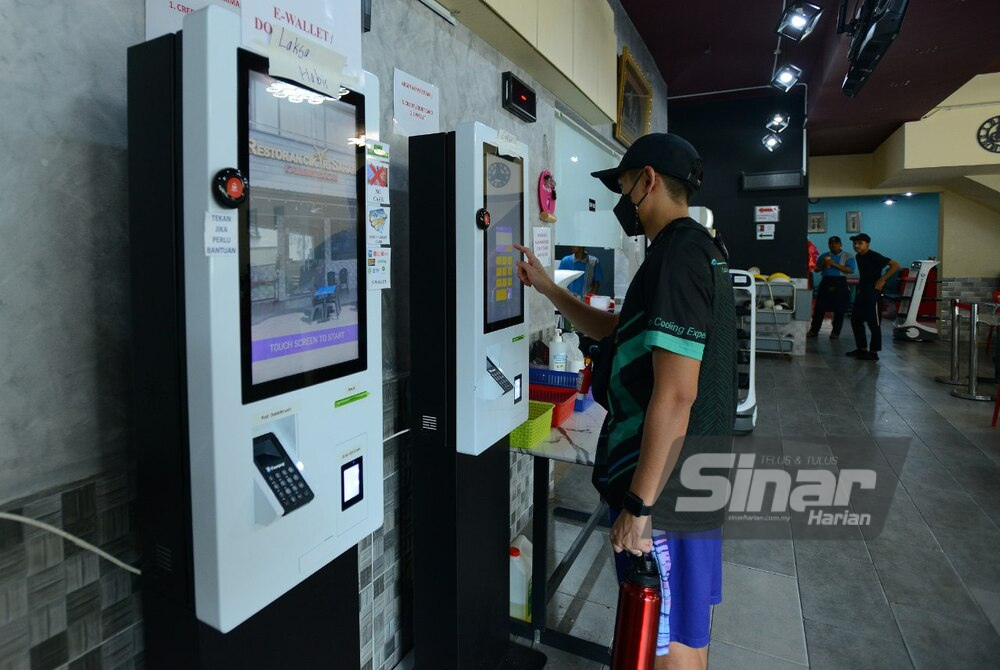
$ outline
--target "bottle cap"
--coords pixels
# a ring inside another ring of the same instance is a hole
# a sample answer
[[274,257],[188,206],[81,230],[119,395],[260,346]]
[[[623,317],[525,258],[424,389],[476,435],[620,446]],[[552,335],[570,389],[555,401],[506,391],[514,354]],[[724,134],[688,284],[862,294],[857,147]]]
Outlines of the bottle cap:
[[521,554],[521,550],[517,547],[511,546],[509,552],[511,557],[519,557]]

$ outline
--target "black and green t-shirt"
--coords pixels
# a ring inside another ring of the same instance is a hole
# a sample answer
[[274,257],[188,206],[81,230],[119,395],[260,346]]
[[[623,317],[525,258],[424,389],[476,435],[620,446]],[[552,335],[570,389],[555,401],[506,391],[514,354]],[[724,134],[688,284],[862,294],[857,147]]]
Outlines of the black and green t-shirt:
[[595,461],[594,484],[611,507],[620,509],[638,462],[646,413],[653,389],[652,349],[656,347],[701,361],[697,397],[691,410],[688,429],[680,457],[656,505],[655,522],[657,529],[684,531],[705,530],[722,526],[726,509],[707,512],[680,512],[675,509],[678,496],[706,496],[710,492],[686,489],[678,476],[686,460],[695,453],[730,453],[737,400],[735,305],[727,260],[704,227],[688,217],[672,221],[652,242],[645,260],[628,289],[614,339],[615,349],[608,392],[608,413],[601,432]]

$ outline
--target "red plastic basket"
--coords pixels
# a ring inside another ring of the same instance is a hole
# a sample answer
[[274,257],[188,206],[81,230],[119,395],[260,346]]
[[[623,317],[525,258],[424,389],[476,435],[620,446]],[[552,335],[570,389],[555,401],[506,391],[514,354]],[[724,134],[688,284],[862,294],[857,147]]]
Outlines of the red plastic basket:
[[555,428],[567,420],[573,413],[577,394],[575,389],[557,387],[541,385],[529,385],[529,396],[531,400],[550,403],[554,404],[551,426]]

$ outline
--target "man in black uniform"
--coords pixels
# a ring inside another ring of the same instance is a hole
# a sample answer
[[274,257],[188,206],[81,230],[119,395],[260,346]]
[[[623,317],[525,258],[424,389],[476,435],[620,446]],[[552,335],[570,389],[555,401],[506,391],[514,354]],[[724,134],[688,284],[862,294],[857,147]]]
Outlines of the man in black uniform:
[[[900,266],[898,262],[870,249],[871,236],[861,233],[850,238],[856,253],[856,262],[859,275],[859,282],[853,307],[851,322],[857,349],[847,352],[847,356],[865,360],[879,360],[878,353],[881,349],[881,297],[886,281],[899,270]],[[871,345],[867,347],[865,329],[866,323],[871,331]],[[883,275],[882,270],[888,264],[888,269]]]
[[[705,492],[685,486],[680,475],[687,462],[696,470],[703,459],[731,453],[737,395],[735,305],[725,249],[720,239],[688,216],[688,199],[702,184],[702,162],[693,146],[675,134],[655,133],[636,139],[617,167],[594,173],[609,189],[622,195],[613,212],[628,236],[644,235],[650,242],[646,258],[630,284],[619,316],[588,307],[553,282],[546,270],[525,246],[516,246],[527,258],[518,263],[518,278],[544,295],[587,335],[599,340],[614,333],[614,354],[607,386],[607,416],[598,442],[593,482],[612,509],[613,525],[610,536],[621,580],[627,555],[652,552],[660,565],[664,596],[656,668],[701,669],[707,667],[711,606],[721,601],[721,530],[726,508],[688,509],[685,502]],[[655,532],[651,514],[655,502]]]

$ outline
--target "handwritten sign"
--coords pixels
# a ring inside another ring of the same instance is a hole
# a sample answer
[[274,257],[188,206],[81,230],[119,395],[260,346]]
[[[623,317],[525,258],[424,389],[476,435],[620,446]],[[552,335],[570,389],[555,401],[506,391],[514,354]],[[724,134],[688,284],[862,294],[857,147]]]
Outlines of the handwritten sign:
[[[342,84],[350,84],[360,78],[362,67],[361,42],[361,3],[354,0],[240,0],[243,26],[242,39],[244,45],[271,57],[276,32],[284,28],[285,36],[279,38],[283,44],[289,44],[289,36],[293,34],[310,41],[315,45],[310,50],[320,47],[339,56],[339,69],[329,72],[338,62],[327,64],[329,87],[335,90]],[[329,91],[296,76],[295,80],[328,93]],[[311,53],[314,59],[320,54]],[[271,75],[275,74],[272,62]]]
[[270,61],[269,74],[302,83],[308,87],[335,98],[340,96],[341,73],[345,63],[345,57],[320,44],[284,27],[279,27],[272,30],[270,43],[267,49],[267,55]]
[[206,212],[204,226],[205,256],[231,256],[235,257],[238,253],[237,238],[237,228],[234,212]]
[[404,136],[412,136],[439,132],[440,127],[439,116],[439,103],[440,97],[438,87],[415,77],[399,69],[394,69],[394,112],[395,132]]
[[539,226],[533,228],[533,252],[543,266],[547,267],[552,264],[551,228]]

